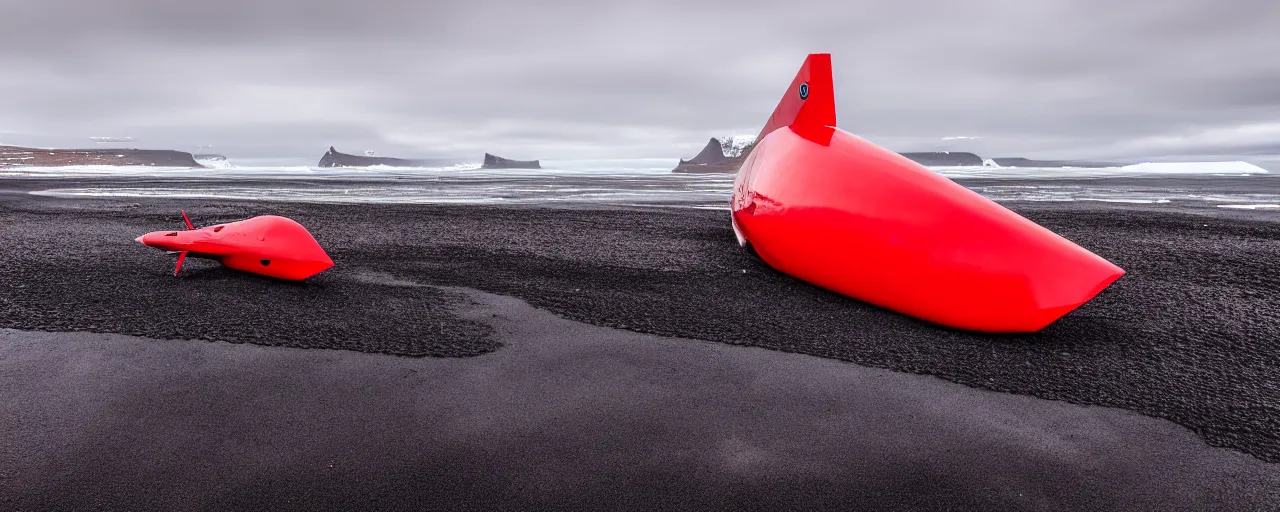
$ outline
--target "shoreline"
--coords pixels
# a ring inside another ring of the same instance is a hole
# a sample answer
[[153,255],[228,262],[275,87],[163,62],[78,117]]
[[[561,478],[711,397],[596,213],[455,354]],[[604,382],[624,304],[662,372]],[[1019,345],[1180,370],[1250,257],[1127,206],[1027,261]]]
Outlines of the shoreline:
[[[392,191],[415,187],[446,198],[451,190],[472,191],[478,186],[492,186],[501,193],[535,192],[522,187],[534,182],[547,186],[547,191],[587,188],[594,192],[650,192],[675,194],[673,201],[693,203],[686,195],[692,193],[721,197],[726,205],[732,190],[733,176],[687,173],[637,174],[621,179],[616,175],[579,174],[571,177],[550,177],[533,175],[489,176],[478,177],[459,172],[430,173],[420,175],[371,172],[331,176],[314,176],[306,174],[257,175],[253,173],[192,175],[160,172],[138,175],[87,174],[57,175],[0,175],[0,192],[30,192],[75,188],[163,190],[176,193],[186,189],[208,189],[212,194],[226,188],[271,190],[277,188],[320,191],[341,198],[343,188],[382,187]],[[1008,177],[951,175],[947,179],[1004,204],[1059,203],[1077,201],[1115,202],[1120,204],[1136,198],[1122,195],[1173,198],[1171,202],[1184,207],[1209,206],[1234,200],[1273,203],[1280,203],[1280,173],[1224,176],[1209,175],[1081,176],[1014,176]],[[1047,195],[1043,198],[1019,198],[1019,190]],[[1120,193],[1122,197],[1091,196],[1087,193]],[[197,200],[239,200],[233,198],[197,197]],[[380,204],[430,204],[392,201]],[[1088,192],[1080,198],[1071,195],[1071,191]],[[1151,203],[1133,203],[1165,205],[1150,199],[1142,199]],[[542,200],[535,194],[526,197],[533,201]],[[585,200],[582,205],[589,207],[594,203]],[[161,195],[158,199],[177,199]],[[510,198],[526,199],[517,195]]]

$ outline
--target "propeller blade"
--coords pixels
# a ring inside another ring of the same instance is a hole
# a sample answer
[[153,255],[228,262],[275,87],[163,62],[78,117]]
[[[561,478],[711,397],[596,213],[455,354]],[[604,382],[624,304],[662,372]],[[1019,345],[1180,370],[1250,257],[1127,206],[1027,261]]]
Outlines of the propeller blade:
[[187,255],[187,251],[182,251],[178,257],[176,266],[174,272],[174,276],[177,276],[182,266]]
[[195,229],[192,223],[185,212],[185,210],[182,210],[182,215],[185,222],[188,230],[193,230]]

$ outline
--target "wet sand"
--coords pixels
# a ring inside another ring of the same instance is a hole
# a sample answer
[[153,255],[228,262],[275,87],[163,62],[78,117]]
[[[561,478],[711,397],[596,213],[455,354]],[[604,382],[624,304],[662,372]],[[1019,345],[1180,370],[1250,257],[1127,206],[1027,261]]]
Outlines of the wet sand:
[[[940,329],[794,281],[737,248],[723,212],[686,209],[582,209],[272,204],[211,201],[57,200],[9,193],[0,203],[0,329],[0,369],[6,415],[5,445],[0,493],[28,505],[115,503],[191,506],[212,497],[303,508],[312,506],[593,505],[622,508],[863,504],[871,508],[1258,509],[1280,504],[1280,354],[1280,224],[1265,212],[1182,212],[1126,207],[1037,206],[1014,209],[1123,266],[1130,273],[1092,302],[1036,336],[983,336]],[[180,227],[179,207],[203,225],[267,213],[289,215],[311,228],[338,266],[304,285],[289,285],[228,271],[211,262],[189,260],[180,279],[171,277],[173,258],[131,242],[141,232]]]
[[[506,297],[459,290],[474,303],[460,315],[491,327],[503,349],[471,358],[406,358],[350,352],[156,340],[87,333],[55,334],[0,330],[0,404],[9,412],[0,421],[5,437],[18,441],[0,449],[2,508],[171,510],[217,508],[272,510],[719,509],[1036,510],[1264,510],[1280,503],[1280,468],[1237,452],[1210,448],[1184,428],[1121,410],[1081,406],[974,389],[939,380],[797,354],[633,333],[572,322]],[[416,283],[386,280],[384,286],[419,287]]]

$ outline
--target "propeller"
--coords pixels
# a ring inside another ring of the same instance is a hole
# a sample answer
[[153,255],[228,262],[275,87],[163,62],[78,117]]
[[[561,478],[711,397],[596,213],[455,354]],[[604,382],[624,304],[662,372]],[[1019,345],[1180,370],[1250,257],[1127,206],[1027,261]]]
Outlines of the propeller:
[[[183,251],[179,253],[173,276],[177,276],[187,256],[188,251]],[[194,230],[195,228],[184,210],[181,210],[181,213],[188,230]]]

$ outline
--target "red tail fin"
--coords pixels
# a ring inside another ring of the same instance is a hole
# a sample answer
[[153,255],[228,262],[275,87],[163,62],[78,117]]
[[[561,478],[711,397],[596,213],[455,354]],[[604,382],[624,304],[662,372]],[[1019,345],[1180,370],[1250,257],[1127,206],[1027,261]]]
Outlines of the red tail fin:
[[797,125],[807,127],[836,127],[836,116],[831,58],[829,53],[816,53],[809,55],[756,140],[761,140],[770,133],[780,128]]

